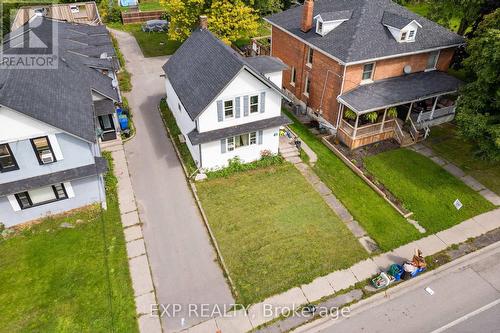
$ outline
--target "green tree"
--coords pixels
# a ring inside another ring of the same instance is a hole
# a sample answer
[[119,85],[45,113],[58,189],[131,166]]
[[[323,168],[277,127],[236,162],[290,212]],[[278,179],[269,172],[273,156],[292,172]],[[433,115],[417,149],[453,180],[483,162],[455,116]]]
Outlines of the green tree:
[[259,27],[259,18],[254,9],[246,5],[240,0],[213,0],[208,16],[209,20],[208,22],[210,30],[226,43],[230,43],[247,36],[256,35]]
[[429,18],[450,28],[450,24],[454,18],[459,18],[460,20],[457,33],[463,36],[467,30],[482,14],[482,10],[487,1],[485,0],[428,0],[430,8],[429,13]]
[[207,7],[207,0],[160,0],[160,4],[165,7],[170,16],[169,38],[173,40],[182,41],[189,37],[193,29],[197,24],[200,15],[206,11]]
[[266,15],[274,13],[279,12],[284,9],[286,1],[280,0],[245,0],[245,4],[252,7],[258,11],[261,15]]
[[500,18],[500,9],[497,9],[494,13],[487,15],[479,26],[474,37],[469,42],[467,49],[469,57],[465,59],[463,65],[471,81],[461,89],[461,95],[457,108],[457,123],[462,136],[475,142],[478,148],[478,153],[487,160],[500,161],[500,78],[498,70],[500,66]]

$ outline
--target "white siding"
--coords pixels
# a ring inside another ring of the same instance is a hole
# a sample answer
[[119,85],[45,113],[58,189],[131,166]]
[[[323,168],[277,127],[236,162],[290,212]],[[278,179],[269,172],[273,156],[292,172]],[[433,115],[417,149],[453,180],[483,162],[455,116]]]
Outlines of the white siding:
[[[165,81],[166,86],[167,104],[170,110],[174,116],[181,133],[185,136],[187,145],[195,162],[199,166],[200,161],[199,146],[197,145],[193,146],[187,137],[187,134],[191,132],[196,126],[194,121],[190,118],[185,109],[174,90],[167,77]],[[180,104],[181,110],[178,109]]]
[[266,78],[267,78],[277,86],[280,88],[282,88],[282,71],[277,72],[269,73],[265,74]]
[[[281,95],[276,92],[264,84],[247,71],[242,71],[226,88],[207,108],[199,117],[199,121],[198,128],[200,132],[210,131],[231,126],[234,126],[269,118],[278,117],[281,113]],[[240,118],[232,117],[234,118],[219,122],[217,112],[217,100],[225,100],[247,95],[260,95],[264,90],[266,93],[265,113],[252,114],[246,117],[243,114],[243,101],[241,105],[242,107]]]
[[271,151],[274,154],[278,154],[279,138],[279,128],[271,128],[263,131],[263,139],[261,145],[257,144],[238,148],[233,151],[222,153],[221,150],[221,144],[220,140],[203,144],[201,145],[202,155],[202,163],[204,169],[215,169],[227,166],[228,164],[228,160],[238,156],[243,162],[251,162],[260,159],[262,151],[267,150]]

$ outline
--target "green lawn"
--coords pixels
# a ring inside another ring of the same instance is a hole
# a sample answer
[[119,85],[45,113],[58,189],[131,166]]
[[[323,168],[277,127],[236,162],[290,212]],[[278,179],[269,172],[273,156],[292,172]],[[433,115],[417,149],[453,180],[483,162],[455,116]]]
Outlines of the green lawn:
[[[365,163],[366,168],[396,196],[401,200],[406,208],[414,212],[412,218],[418,221],[428,232],[433,233],[443,230],[477,215],[493,209],[494,206],[477,193],[428,158],[408,149],[397,149],[366,158]],[[453,203],[458,198],[463,204],[463,208],[458,210],[454,207]]]
[[[1,307],[0,332],[138,332],[133,294],[129,273],[124,237],[120,220],[116,190],[116,179],[110,174],[106,178],[108,194],[108,210],[102,214],[97,206],[55,218],[50,218],[12,238],[0,242],[0,301]],[[68,229],[58,227],[64,222],[72,223],[76,228]]]
[[141,24],[128,24],[124,25],[120,23],[110,23],[106,25],[111,28],[128,32],[134,36],[142,51],[145,57],[153,57],[173,54],[180,46],[182,42],[173,41],[168,39],[167,33],[162,33],[152,32],[148,33],[141,30]]
[[418,231],[410,224],[360,178],[354,173],[302,124],[295,119],[290,113],[285,110],[284,111],[295,122],[291,126],[292,130],[300,136],[318,156],[318,160],[313,169],[346,207],[354,217],[377,243],[383,251],[391,250],[421,237]]
[[429,138],[422,143],[433,149],[434,152],[449,161],[455,164],[467,173],[475,178],[485,186],[500,195],[500,163],[493,163],[480,159],[474,155],[474,148],[472,144],[462,139],[458,134],[455,125],[447,123],[439,126],[433,127]]
[[[413,12],[424,17],[428,17],[429,16],[430,8],[429,4],[424,1],[420,1],[422,2],[414,3],[409,3],[404,6]],[[456,32],[458,30],[460,23],[460,18],[456,17],[452,17],[450,21],[450,28],[451,30]],[[444,22],[437,22],[442,24]]]
[[238,301],[247,304],[254,303],[298,285],[310,282],[317,277],[342,268],[346,268],[368,256],[365,251],[347,228],[331,210],[320,196],[291,164],[286,164],[239,173],[198,183],[196,185],[201,200],[229,271],[239,293]]

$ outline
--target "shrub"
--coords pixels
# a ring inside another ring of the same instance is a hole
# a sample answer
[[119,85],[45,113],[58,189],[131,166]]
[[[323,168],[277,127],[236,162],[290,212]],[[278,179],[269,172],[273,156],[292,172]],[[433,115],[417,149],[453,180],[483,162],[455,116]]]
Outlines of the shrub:
[[252,170],[259,168],[269,167],[276,165],[280,165],[284,163],[284,159],[279,155],[273,154],[268,150],[263,150],[261,153],[261,157],[259,160],[249,163],[245,163],[237,156],[232,159],[228,160],[228,166],[224,168],[215,170],[211,170],[206,173],[208,178],[210,179],[222,177],[227,177],[233,174],[240,172]]

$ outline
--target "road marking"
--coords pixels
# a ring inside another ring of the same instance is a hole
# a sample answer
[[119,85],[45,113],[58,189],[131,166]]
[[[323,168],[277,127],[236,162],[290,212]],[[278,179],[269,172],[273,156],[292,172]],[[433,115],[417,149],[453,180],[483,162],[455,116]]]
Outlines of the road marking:
[[429,333],[440,333],[445,331],[479,314],[499,304],[500,304],[500,299],[498,299],[494,301],[461,317]]

